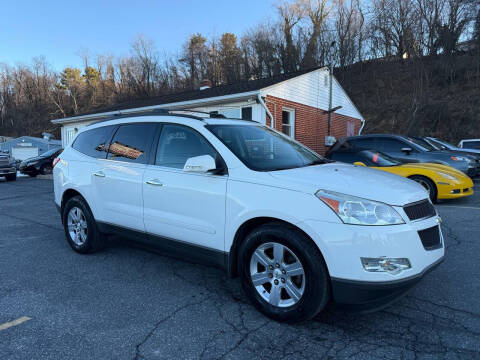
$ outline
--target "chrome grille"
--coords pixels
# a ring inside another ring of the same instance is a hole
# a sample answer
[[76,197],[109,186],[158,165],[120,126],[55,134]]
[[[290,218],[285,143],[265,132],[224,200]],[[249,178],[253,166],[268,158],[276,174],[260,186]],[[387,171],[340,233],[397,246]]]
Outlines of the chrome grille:
[[8,166],[10,162],[9,161],[9,157],[7,156],[0,156],[0,166]]

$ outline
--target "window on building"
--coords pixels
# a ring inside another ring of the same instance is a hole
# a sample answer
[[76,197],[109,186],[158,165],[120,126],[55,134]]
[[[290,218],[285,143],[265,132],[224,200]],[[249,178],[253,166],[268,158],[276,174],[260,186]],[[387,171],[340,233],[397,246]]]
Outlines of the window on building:
[[86,155],[96,158],[105,158],[106,153],[108,144],[115,126],[105,126],[85,131],[79,134],[75,140],[72,146],[74,149]]
[[282,112],[282,132],[286,135],[292,138],[294,138],[294,130],[295,114],[294,110],[287,109],[283,109]]
[[114,136],[109,147],[108,155],[108,159],[128,162],[139,163],[143,164],[147,162],[148,156],[148,152],[150,148],[156,128],[156,124],[152,123],[135,123],[129,124],[121,125]]
[[174,125],[164,125],[160,137],[157,151],[155,164],[160,166],[181,169],[182,170],[188,158],[205,155],[211,155],[218,163],[219,159],[215,150],[206,139],[194,130],[184,126]]
[[248,107],[243,107],[242,110],[242,114],[241,118],[244,120],[252,120],[252,107],[250,106]]

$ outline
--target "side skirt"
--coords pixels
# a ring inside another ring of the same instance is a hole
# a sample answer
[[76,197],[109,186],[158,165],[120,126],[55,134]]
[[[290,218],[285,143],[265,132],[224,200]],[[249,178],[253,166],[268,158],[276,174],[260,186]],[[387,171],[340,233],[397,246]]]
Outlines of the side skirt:
[[142,248],[148,250],[180,259],[181,260],[220,268],[228,272],[228,253],[223,251],[198,245],[192,244],[182,241],[155,235],[103,222],[97,222],[97,226],[102,233],[110,235],[115,235],[132,240]]

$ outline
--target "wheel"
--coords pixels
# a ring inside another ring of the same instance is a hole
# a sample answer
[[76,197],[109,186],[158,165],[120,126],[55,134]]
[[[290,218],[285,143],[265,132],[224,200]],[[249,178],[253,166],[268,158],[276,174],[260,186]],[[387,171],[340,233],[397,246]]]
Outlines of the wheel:
[[46,164],[42,165],[39,172],[43,175],[52,174],[53,170],[52,166],[49,164]]
[[310,319],[320,312],[326,305],[330,298],[330,282],[328,272],[322,256],[317,246],[301,232],[291,227],[281,224],[272,223],[260,226],[247,236],[239,249],[239,272],[244,290],[251,301],[265,315],[277,321],[295,322]]
[[28,173],[29,177],[35,178],[37,175],[36,173],[29,173],[29,175]]
[[64,207],[63,214],[63,223],[66,237],[69,244],[76,252],[83,253],[91,253],[100,250],[104,244],[104,235],[100,233],[94,218],[86,201],[81,196],[75,196],[67,201]]
[[417,175],[415,175],[410,177],[410,179],[415,181],[421,185],[428,191],[431,201],[435,203],[437,200],[437,189],[435,183],[428,178],[423,176]]
[[10,174],[5,176],[6,181],[15,181],[17,177],[16,173],[12,174]]

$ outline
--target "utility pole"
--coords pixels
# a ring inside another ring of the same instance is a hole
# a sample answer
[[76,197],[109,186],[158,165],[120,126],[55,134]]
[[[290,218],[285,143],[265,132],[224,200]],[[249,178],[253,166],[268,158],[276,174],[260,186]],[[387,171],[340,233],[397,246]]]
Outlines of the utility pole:
[[[328,136],[331,136],[332,106],[332,93],[333,73],[333,56],[331,55],[329,71],[329,97],[328,118],[328,133],[327,131]],[[330,44],[330,48],[333,49],[333,46],[334,48],[336,42],[334,41]]]

